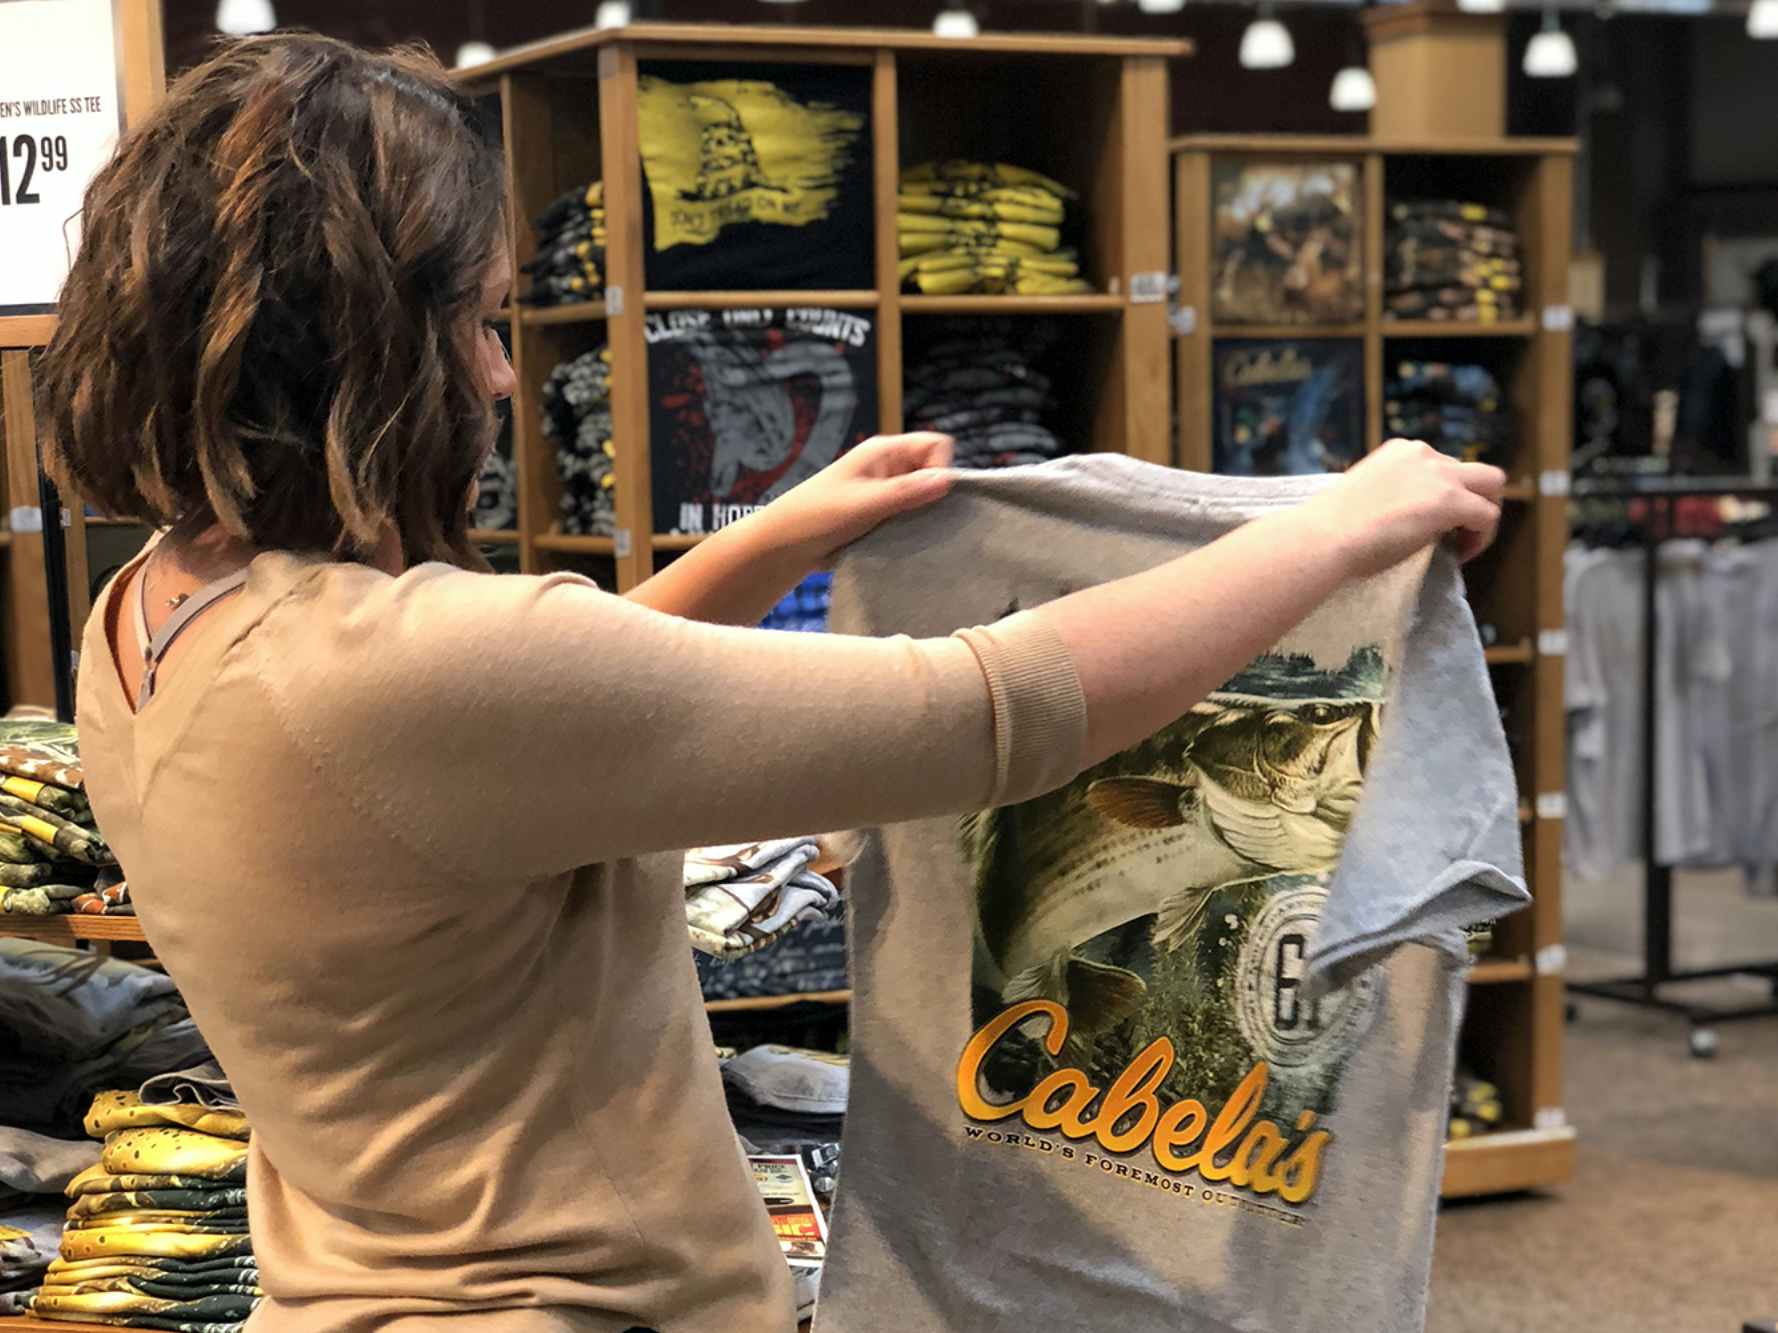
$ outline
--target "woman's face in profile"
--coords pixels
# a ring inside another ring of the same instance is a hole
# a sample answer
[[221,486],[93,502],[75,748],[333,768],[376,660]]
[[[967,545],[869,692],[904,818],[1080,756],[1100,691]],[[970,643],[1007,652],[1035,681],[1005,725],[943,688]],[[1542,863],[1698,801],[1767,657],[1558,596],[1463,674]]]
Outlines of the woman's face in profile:
[[511,397],[516,389],[516,379],[498,329],[498,317],[508,301],[511,278],[511,259],[506,244],[502,240],[484,273],[477,316],[477,365],[480,378],[492,400],[497,401]]

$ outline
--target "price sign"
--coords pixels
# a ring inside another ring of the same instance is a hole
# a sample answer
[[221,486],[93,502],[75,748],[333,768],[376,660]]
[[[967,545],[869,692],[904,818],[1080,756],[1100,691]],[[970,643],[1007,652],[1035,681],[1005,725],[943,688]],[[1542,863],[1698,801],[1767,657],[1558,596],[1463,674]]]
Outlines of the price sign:
[[113,151],[122,120],[112,0],[0,0],[0,316],[52,313],[80,237],[79,211],[86,186]]

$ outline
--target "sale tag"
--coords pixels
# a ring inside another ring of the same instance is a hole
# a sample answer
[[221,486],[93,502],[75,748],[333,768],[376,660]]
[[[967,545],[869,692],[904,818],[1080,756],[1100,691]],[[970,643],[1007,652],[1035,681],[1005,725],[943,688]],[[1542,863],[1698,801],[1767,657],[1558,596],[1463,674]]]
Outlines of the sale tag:
[[122,120],[111,0],[0,0],[0,257],[0,316],[52,313],[80,238],[80,212],[85,189],[114,149]]

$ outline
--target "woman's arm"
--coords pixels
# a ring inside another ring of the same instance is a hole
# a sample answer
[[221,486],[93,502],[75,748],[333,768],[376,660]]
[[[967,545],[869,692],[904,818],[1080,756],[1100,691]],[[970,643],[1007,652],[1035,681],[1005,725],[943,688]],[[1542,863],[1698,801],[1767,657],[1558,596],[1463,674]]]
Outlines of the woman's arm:
[[1471,552],[1492,536],[1502,473],[1445,459],[1424,446],[1390,444],[1306,504],[1253,521],[1217,542],[1139,575],[1071,594],[988,627],[930,641],[782,634],[693,623],[606,596],[570,576],[499,580],[426,566],[394,580],[370,572],[320,581],[311,606],[249,639],[245,665],[304,743],[341,748],[314,756],[317,768],[367,789],[365,809],[445,874],[471,884],[511,882],[643,852],[957,813],[1045,792],[1174,719],[1290,628],[1343,581],[1381,571],[1456,529]]
[[866,440],[816,475],[740,522],[722,528],[627,594],[628,599],[666,614],[719,624],[756,625],[804,576],[828,563],[836,552],[893,515],[936,501],[950,488],[951,439],[931,432]]

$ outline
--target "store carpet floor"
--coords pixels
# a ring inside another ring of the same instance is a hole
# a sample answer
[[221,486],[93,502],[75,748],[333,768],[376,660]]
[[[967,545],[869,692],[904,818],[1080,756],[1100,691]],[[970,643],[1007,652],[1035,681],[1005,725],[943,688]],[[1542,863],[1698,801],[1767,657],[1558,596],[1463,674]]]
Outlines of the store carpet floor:
[[[1778,1319],[1778,1018],[1722,1026],[1715,1060],[1691,1059],[1682,1018],[1583,999],[1578,1019],[1566,1028],[1566,1110],[1580,1137],[1574,1181],[1546,1194],[1447,1204],[1440,1213],[1428,1333],[1739,1333],[1747,1318]],[[1681,966],[1778,957],[1778,901],[1747,899],[1733,875],[1683,875],[1676,891],[1676,959]],[[1639,873],[1606,882],[1565,886],[1570,976],[1595,977],[1634,970],[1640,945]],[[1696,994],[1762,997],[1766,989],[1727,983]]]

